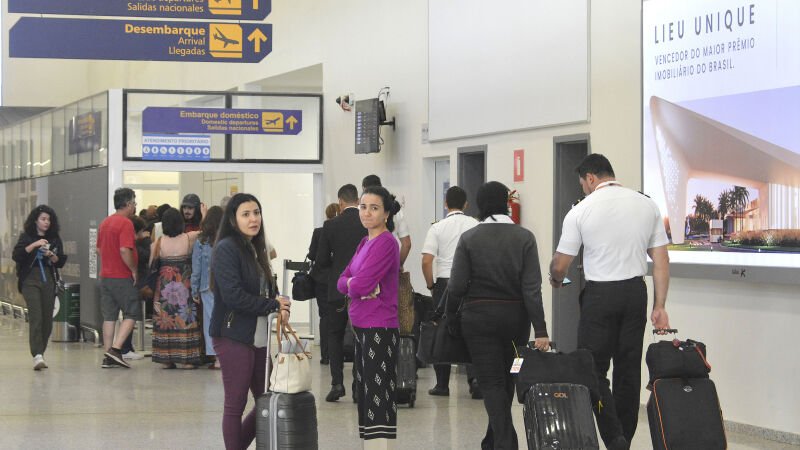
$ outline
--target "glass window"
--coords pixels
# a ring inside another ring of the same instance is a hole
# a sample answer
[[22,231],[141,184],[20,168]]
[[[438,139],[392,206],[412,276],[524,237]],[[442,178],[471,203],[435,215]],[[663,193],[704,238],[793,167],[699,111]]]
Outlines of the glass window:
[[[225,108],[225,97],[220,95],[155,93],[127,93],[126,128],[125,156],[129,158],[142,158],[142,115],[145,108],[150,107],[183,107],[206,108]],[[225,158],[225,134],[211,134],[211,160],[221,160]]]
[[52,122],[51,143],[53,163],[53,172],[58,173],[66,170],[66,156],[67,150],[66,146],[67,136],[67,131],[65,117],[65,111],[62,109],[58,109],[52,112]]
[[2,176],[2,180],[10,180],[10,163],[11,159],[9,147],[6,136],[8,130],[4,129],[0,131],[0,158],[2,158],[2,172],[0,175]]
[[13,131],[10,127],[3,130],[4,163],[5,180],[9,180],[14,179],[15,170],[14,165]]
[[[320,126],[319,118],[320,114],[320,97],[290,96],[272,96],[238,95],[232,94],[232,107],[238,109],[266,109],[289,110],[302,110],[302,131],[296,135],[244,134],[232,134],[232,160],[302,160],[315,161],[319,159],[320,138],[319,134]],[[282,130],[295,125],[291,122],[287,123],[286,117],[281,117]]]
[[69,153],[77,153],[78,160],[77,167],[82,168],[91,167],[93,164],[93,154],[96,153],[100,146],[99,140],[102,127],[97,123],[92,106],[92,98],[80,100],[77,104],[77,116],[73,117],[71,125],[71,139],[69,143]]
[[99,113],[100,121],[98,128],[100,134],[99,139],[99,147],[93,154],[93,166],[103,166],[107,165],[108,155],[108,132],[109,128],[108,107],[108,95],[107,91],[92,97],[92,107],[93,111]]
[[53,132],[52,125],[52,113],[46,113],[41,116],[40,121],[40,129],[41,131],[39,145],[41,149],[41,171],[42,175],[48,175],[53,173],[52,152],[52,138]]
[[76,143],[72,139],[76,132],[75,126],[78,114],[78,103],[74,103],[64,107],[64,124],[66,137],[65,144],[66,153],[65,158],[65,171],[74,170],[78,168],[78,155]]
[[29,138],[31,150],[30,152],[31,156],[31,175],[34,177],[38,177],[42,176],[42,161],[43,161],[41,153],[41,119],[37,117],[22,125],[29,124]]
[[26,178],[33,176],[30,142],[30,121],[20,123],[19,127],[18,142],[21,167],[21,177]]

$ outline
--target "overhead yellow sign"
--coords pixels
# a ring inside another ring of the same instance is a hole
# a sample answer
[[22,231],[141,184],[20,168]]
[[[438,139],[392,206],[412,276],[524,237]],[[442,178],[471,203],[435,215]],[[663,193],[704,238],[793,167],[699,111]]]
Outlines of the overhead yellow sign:
[[274,132],[278,133],[283,132],[284,128],[284,118],[283,113],[279,112],[262,112],[262,129],[266,132]]
[[242,27],[236,24],[209,24],[210,30],[209,50],[212,56],[222,58],[242,58]]
[[[219,15],[225,15],[229,16],[242,14],[241,0],[208,0],[209,10],[212,14]],[[254,9],[258,10],[258,0],[253,0],[254,4]]]

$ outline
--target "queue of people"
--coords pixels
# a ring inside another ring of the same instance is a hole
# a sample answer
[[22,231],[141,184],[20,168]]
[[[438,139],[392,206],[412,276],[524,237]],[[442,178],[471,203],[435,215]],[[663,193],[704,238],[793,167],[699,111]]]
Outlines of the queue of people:
[[[113,196],[116,212],[102,222],[98,235],[104,350],[103,367],[126,367],[123,345],[141,314],[141,301],[151,290],[154,311],[153,360],[167,368],[196,368],[214,357],[213,367],[221,369],[225,397],[222,424],[225,448],[246,448],[255,437],[255,409],[244,415],[249,391],[255,398],[264,391],[267,349],[253,345],[268,313],[279,311],[283,322],[289,321],[291,301],[279,294],[270,262],[275,253],[264,232],[261,203],[253,195],[240,193],[207,210],[195,194],[186,195],[179,209],[149,207],[134,219],[136,202],[133,190],[120,187]],[[460,330],[472,358],[467,378],[473,398],[482,398],[489,422],[480,448],[519,448],[511,416],[514,386],[510,371],[517,349],[531,342],[539,351],[549,351],[550,343],[542,303],[542,275],[536,238],[531,231],[513,223],[508,215],[508,187],[494,180],[481,186],[476,195],[478,218],[465,216],[466,192],[455,185],[446,192],[447,217],[431,226],[422,249],[422,272],[439,312],[460,313]],[[551,262],[548,280],[557,289],[582,245],[587,286],[581,294],[578,346],[589,350],[594,357],[604,407],[596,412],[600,434],[608,449],[628,449],[637,425],[643,333],[646,321],[647,293],[643,278],[648,254],[654,261],[655,302],[650,318],[655,328],[670,328],[665,306],[669,281],[667,240],[658,208],[650,199],[616,182],[610,162],[600,154],[591,154],[575,169],[586,196],[565,218],[561,239]],[[337,192],[338,202],[327,206],[325,224],[314,231],[308,257],[312,261],[322,333],[322,363],[331,365],[331,389],[325,399],[332,403],[345,396],[343,354],[344,335],[352,330],[355,338],[352,395],[358,411],[358,433],[367,448],[389,448],[397,435],[396,371],[399,339],[398,299],[402,286],[403,263],[412,246],[401,205],[375,175],[365,177],[360,194],[352,183],[343,185]],[[43,358],[51,328],[57,271],[66,262],[55,212],[44,204],[31,211],[14,251],[21,291],[30,309],[30,348],[35,371],[48,367]],[[438,365],[432,395],[449,395],[450,365]],[[141,258],[148,251],[147,277],[155,272],[155,287],[145,284]],[[606,376],[612,360],[614,364],[613,385]],[[144,245],[157,227],[161,232],[148,246]]]

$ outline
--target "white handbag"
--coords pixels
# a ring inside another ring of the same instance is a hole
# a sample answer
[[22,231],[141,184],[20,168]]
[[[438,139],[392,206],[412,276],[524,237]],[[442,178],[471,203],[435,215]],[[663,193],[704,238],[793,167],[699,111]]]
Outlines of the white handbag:
[[[270,391],[284,393],[297,393],[311,390],[311,353],[305,349],[293,330],[288,324],[283,324],[279,316],[276,331],[278,342],[278,350],[273,358],[272,369],[270,377]],[[290,334],[294,339],[292,351],[284,354],[280,339],[282,335],[290,342]]]

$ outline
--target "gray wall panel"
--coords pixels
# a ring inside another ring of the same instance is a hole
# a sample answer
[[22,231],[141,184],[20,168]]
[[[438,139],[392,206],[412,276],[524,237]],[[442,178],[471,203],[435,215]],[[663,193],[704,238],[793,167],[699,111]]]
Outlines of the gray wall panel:
[[66,282],[81,283],[81,325],[102,331],[102,319],[99,306],[99,287],[97,278],[91,278],[89,273],[90,247],[89,229],[96,229],[107,215],[108,179],[108,169],[104,167],[68,173],[48,176],[48,192],[49,204],[57,213],[61,229],[61,235],[68,258],[67,263],[62,271],[62,276]]

